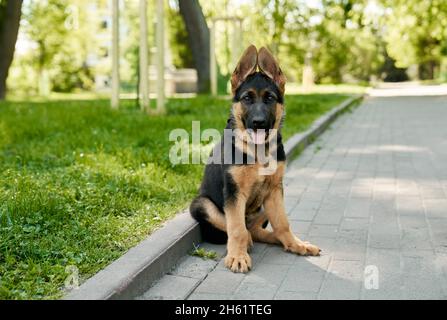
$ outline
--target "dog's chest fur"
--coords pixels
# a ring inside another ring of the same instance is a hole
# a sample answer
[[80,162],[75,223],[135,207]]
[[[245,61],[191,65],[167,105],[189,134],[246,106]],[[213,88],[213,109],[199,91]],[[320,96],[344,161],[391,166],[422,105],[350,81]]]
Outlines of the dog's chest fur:
[[262,206],[266,198],[274,187],[281,184],[284,171],[284,162],[278,162],[276,171],[270,175],[265,175],[261,174],[262,165],[260,164],[235,166],[230,169],[230,173],[239,188],[238,192],[239,196],[245,197],[246,201],[246,210],[245,214],[248,221],[255,218]]

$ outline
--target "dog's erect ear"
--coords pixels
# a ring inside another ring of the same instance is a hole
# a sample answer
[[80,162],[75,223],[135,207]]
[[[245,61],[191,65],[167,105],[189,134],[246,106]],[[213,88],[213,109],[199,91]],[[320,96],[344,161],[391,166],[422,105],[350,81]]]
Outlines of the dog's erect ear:
[[267,75],[267,76],[273,80],[280,90],[282,94],[284,94],[286,78],[282,71],[277,62],[269,50],[262,46],[258,53],[258,64],[260,71]]
[[237,65],[232,75],[231,80],[231,84],[233,95],[234,95],[237,89],[244,80],[251,74],[256,73],[257,63],[257,50],[254,45],[250,45],[244,52]]

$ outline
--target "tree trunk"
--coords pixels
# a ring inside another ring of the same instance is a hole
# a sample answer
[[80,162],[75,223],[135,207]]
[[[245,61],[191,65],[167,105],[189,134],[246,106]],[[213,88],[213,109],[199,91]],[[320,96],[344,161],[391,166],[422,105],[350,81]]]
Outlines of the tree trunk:
[[439,64],[438,62],[434,60],[430,60],[419,64],[418,69],[418,76],[419,80],[433,80],[435,76],[435,69]]
[[188,35],[188,40],[192,53],[196,70],[198,75],[198,93],[209,93],[210,89],[210,41],[210,33],[204,16],[198,0],[179,0],[179,9],[185,23]]
[[20,23],[22,0],[5,0],[7,2],[0,6],[0,28],[0,100],[5,99],[6,93],[6,81],[8,74],[9,68],[12,62]]

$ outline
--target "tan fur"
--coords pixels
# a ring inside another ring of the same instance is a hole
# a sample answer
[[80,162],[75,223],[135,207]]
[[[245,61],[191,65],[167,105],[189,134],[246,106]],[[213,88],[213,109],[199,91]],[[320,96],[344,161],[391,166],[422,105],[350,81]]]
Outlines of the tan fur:
[[284,107],[282,104],[278,103],[277,103],[275,107],[275,118],[274,129],[279,130],[279,127],[281,123],[283,117],[284,111]]
[[259,49],[258,56],[258,64],[260,71],[264,73],[274,81],[278,87],[282,95],[284,95],[285,89],[286,78],[280,67],[278,63],[269,50],[264,47]]
[[234,95],[237,89],[244,80],[252,73],[256,72],[257,66],[257,50],[254,45],[250,45],[245,51],[242,55],[239,62],[234,71],[230,80],[233,94]]
[[249,226],[249,231],[254,241],[262,242],[266,243],[275,244],[279,244],[279,240],[276,237],[273,232],[267,230],[262,227],[265,222],[268,221],[267,216],[266,216],[264,211],[262,209],[259,214],[251,222]]
[[226,221],[225,217],[215,205],[210,200],[206,198],[202,198],[202,204],[205,209],[207,213],[207,221],[209,222],[218,229],[226,232]]
[[248,251],[251,239],[251,235],[246,228],[245,223],[245,207],[246,199],[242,195],[237,198],[235,203],[225,207],[225,214],[228,238],[227,249],[227,255],[224,262],[226,266],[234,272],[247,272],[251,267],[251,259],[248,253]]

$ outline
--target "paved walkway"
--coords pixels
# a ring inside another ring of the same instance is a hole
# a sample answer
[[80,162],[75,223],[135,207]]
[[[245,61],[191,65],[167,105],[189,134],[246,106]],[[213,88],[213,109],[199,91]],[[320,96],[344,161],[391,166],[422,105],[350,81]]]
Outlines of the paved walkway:
[[[216,261],[187,257],[173,270],[147,292],[141,299],[377,299],[447,299],[447,96],[417,97],[388,97],[369,97],[360,107],[338,119],[321,137],[290,165],[285,178],[285,202],[293,230],[303,239],[319,245],[323,251],[321,257],[303,257],[284,252],[280,247],[256,243],[251,255],[255,264],[249,274],[233,274],[224,267],[222,259]],[[222,258],[226,247],[209,245],[205,248],[215,250]]]

